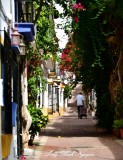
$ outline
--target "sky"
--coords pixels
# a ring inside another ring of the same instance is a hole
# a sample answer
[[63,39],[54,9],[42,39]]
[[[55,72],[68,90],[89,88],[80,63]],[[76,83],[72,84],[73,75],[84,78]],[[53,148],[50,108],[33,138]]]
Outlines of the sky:
[[[59,28],[58,25],[58,24],[62,24],[65,23],[65,19],[59,18],[58,18],[54,20],[55,22],[55,27],[56,35],[59,40],[59,45],[60,49],[66,48],[65,47],[68,40],[68,36],[65,34],[64,30]],[[62,13],[63,12],[63,8],[57,4],[55,4],[56,9],[60,12],[58,13]]]

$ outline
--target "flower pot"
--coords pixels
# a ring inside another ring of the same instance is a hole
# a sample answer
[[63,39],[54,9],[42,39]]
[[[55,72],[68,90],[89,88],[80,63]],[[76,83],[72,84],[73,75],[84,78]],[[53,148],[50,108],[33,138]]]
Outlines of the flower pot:
[[120,129],[113,129],[113,134],[116,138],[120,139],[121,138]]
[[121,139],[123,139],[123,128],[120,128]]

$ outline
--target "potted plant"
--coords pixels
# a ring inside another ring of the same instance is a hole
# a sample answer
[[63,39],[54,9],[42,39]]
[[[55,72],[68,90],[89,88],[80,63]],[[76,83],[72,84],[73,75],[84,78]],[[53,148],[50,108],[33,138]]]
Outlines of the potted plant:
[[117,138],[121,138],[120,131],[120,129],[119,120],[115,119],[117,120],[114,120],[113,127],[113,135]]
[[48,116],[44,116],[42,112],[41,108],[37,108],[31,104],[29,106],[28,104],[28,109],[30,113],[30,114],[32,117],[32,123],[30,129],[29,128],[30,139],[28,143],[29,145],[33,145],[33,143],[35,136],[39,131],[40,133],[40,129],[43,128],[45,128],[49,120],[48,121]]
[[116,119],[115,121],[114,119],[114,123],[113,126],[115,134],[118,133],[116,134],[121,134],[116,136],[119,138],[121,137],[123,140],[123,119]]
[[123,86],[119,86],[116,90],[114,99],[115,101],[114,100],[115,104],[115,113],[117,118],[114,120],[114,122],[113,126],[115,130],[120,130],[121,137],[123,140],[123,132],[122,134],[123,130]]
[[123,119],[120,119],[120,131],[121,137],[123,140]]

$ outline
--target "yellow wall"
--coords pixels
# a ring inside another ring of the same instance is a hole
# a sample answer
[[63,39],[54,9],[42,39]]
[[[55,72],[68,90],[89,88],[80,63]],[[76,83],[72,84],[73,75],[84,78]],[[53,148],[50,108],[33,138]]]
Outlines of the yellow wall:
[[44,115],[48,115],[48,109],[45,107],[44,106],[42,110]]
[[9,156],[10,155],[10,151],[12,139],[12,135],[10,134],[2,134],[2,158],[5,158]]
[[2,37],[0,35],[0,42],[3,46],[4,45],[4,41]]

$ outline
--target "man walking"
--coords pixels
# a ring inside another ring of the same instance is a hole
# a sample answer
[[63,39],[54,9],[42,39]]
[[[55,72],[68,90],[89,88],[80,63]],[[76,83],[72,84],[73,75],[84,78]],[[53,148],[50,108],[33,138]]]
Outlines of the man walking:
[[78,113],[78,118],[82,119],[82,114],[81,111],[82,113],[82,108],[84,108],[84,95],[83,97],[82,92],[78,92],[80,93],[76,96],[76,101]]

